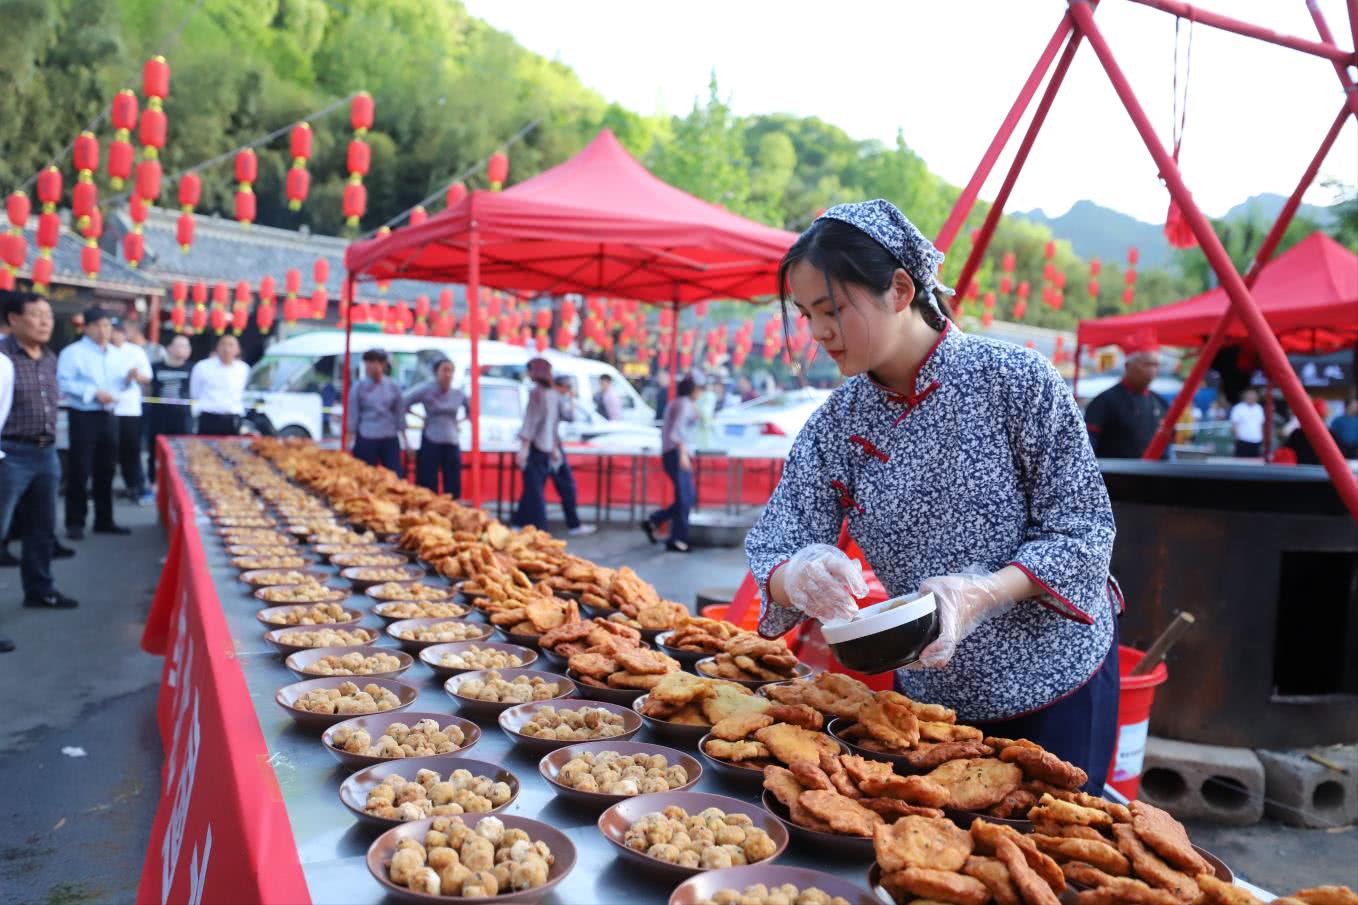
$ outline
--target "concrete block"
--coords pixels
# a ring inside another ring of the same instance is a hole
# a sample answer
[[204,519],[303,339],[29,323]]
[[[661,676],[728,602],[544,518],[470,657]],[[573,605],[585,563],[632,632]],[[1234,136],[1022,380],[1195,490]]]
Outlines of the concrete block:
[[1257,823],[1264,814],[1265,773],[1259,759],[1251,749],[1206,745],[1152,737],[1147,742],[1139,798],[1180,818],[1207,820],[1223,824],[1244,825]]
[[[1321,748],[1278,751],[1260,750],[1256,751],[1265,771],[1268,815],[1290,825],[1309,827],[1334,827],[1358,822],[1358,746],[1330,746]],[[1309,751],[1348,771],[1340,772],[1306,757]]]

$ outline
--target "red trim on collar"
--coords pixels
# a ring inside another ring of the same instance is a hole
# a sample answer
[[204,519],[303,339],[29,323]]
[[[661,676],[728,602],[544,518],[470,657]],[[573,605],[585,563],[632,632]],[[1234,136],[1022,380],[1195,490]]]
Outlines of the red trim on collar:
[[898,425],[941,385],[936,379],[923,391],[908,400],[902,400],[905,408],[901,415],[893,422],[893,427]]
[[849,441],[860,446],[865,454],[878,459],[884,463],[889,462],[889,456],[864,437],[856,434],[849,437]]
[[854,509],[859,512],[864,512],[863,507],[854,500],[846,485],[839,481],[832,479],[829,484],[840,494],[839,503],[841,507]]
[[1015,561],[1008,564],[1016,567],[1026,575],[1048,595],[1064,606],[1064,610],[1045,601],[1039,601],[1059,614],[1078,622],[1085,624],[1093,624],[1093,619],[1082,610],[1077,607],[1068,599],[1054,590],[1022,563]]
[[1140,390],[1135,389],[1128,384],[1125,378],[1119,384],[1129,392],[1137,395],[1146,396],[1150,395],[1150,390],[1148,386]]
[[920,373],[937,351],[952,329],[952,322],[945,322],[945,326],[932,346],[911,375],[909,382],[912,391],[906,393],[902,393],[879,382],[869,374],[869,380],[886,395],[889,401],[904,403],[911,407],[915,406],[937,387],[937,380],[923,391],[916,392],[915,388],[918,382]]

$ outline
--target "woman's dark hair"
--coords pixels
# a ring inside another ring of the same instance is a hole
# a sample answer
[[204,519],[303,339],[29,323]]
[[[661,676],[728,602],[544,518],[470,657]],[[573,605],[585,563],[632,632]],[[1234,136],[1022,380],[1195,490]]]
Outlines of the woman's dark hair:
[[[834,292],[835,284],[861,286],[876,295],[881,295],[891,287],[895,272],[904,266],[886,248],[860,229],[837,219],[823,218],[814,222],[787,251],[780,263],[777,276],[785,340],[791,336],[788,324],[789,274],[794,265],[805,261],[824,275],[827,295],[832,299],[837,323],[841,305]],[[917,292],[911,306],[923,308],[928,304]],[[916,289],[921,285],[920,280],[906,270]]]
[[690,397],[695,393],[697,385],[696,382],[692,376],[686,376],[680,380],[676,387],[676,395],[680,397]]
[[448,357],[444,356],[435,360],[432,365],[432,371],[436,374],[441,367],[446,364],[455,368],[454,362]]
[[389,360],[385,350],[378,348],[371,348],[363,353],[362,358],[363,362],[374,361],[385,363]]

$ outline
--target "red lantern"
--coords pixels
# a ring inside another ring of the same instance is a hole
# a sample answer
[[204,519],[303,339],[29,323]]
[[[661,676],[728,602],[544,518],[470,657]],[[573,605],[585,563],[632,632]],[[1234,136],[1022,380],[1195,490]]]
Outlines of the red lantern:
[[311,301],[311,311],[310,315],[312,319],[322,320],[326,317],[328,305],[328,294],[324,286],[319,286],[313,290]]
[[990,310],[994,308],[996,303],[996,297],[994,292],[986,292],[983,301],[983,305],[985,309]]
[[548,347],[548,340],[545,332],[540,332],[535,339],[535,348],[538,353],[542,353],[546,351]]
[[1011,273],[1015,270],[1016,258],[1013,252],[1005,252],[1002,257],[1001,268],[1006,273]]
[[285,189],[289,209],[294,211],[299,210],[309,193],[310,179],[307,163],[312,153],[313,132],[307,123],[301,123],[293,127],[290,136],[290,151],[292,163],[286,178]]
[[330,267],[328,259],[324,258],[317,258],[313,265],[313,281],[318,285],[324,285],[328,282],[330,274]]
[[242,188],[235,193],[235,215],[237,220],[247,227],[256,219],[256,196],[250,188],[242,184]]
[[224,307],[228,302],[230,290],[226,283],[218,281],[212,285],[212,299],[214,307]]
[[289,150],[295,166],[299,160],[305,163],[312,155],[313,133],[308,123],[303,122],[293,126],[290,133]]
[[231,325],[232,331],[237,335],[241,334],[248,327],[249,314],[249,310],[247,306],[238,306],[233,310]]
[[115,139],[110,145],[107,163],[107,168],[110,178],[110,184],[116,191],[123,188],[132,171],[134,151],[130,142]]
[[546,330],[551,327],[552,319],[552,313],[550,309],[542,308],[535,313],[535,324],[538,330]]
[[31,206],[28,195],[22,191],[16,191],[7,197],[7,215],[13,231],[22,233],[31,214]]
[[256,311],[256,324],[261,335],[266,335],[271,331],[276,315],[276,310],[272,304],[261,304]]
[[[135,93],[129,89],[123,89],[113,98],[111,110],[110,120],[114,129],[119,132],[129,132],[135,128],[139,113],[139,102]],[[127,136],[123,135],[122,140],[126,140]]]
[[146,61],[143,67],[143,93],[148,97],[163,98],[167,96],[169,91],[170,69],[163,56],[154,56]]
[[310,183],[309,171],[303,167],[294,166],[287,173],[285,191],[288,202],[289,209],[294,211],[299,210],[309,193]]
[[81,269],[92,279],[96,277],[101,267],[101,254],[97,244],[88,244],[81,247]]
[[123,89],[113,98],[110,120],[116,132],[110,145],[107,166],[111,186],[116,190],[121,190],[132,172],[133,156],[133,149],[129,141],[132,129],[136,128],[139,110],[138,98],[131,90]]
[[1137,277],[1136,269],[1130,269],[1126,271],[1124,278],[1125,284],[1130,287],[1134,285]]
[[499,191],[507,179],[509,164],[507,155],[502,152],[497,152],[490,155],[487,162],[487,177],[492,191]]
[[36,236],[36,241],[41,254],[50,254],[51,250],[56,247],[60,237],[60,216],[54,212],[45,212],[39,215]]
[[207,325],[208,317],[206,307],[200,304],[196,304],[191,312],[190,324],[192,331],[196,334],[201,334]]
[[1122,292],[1122,304],[1125,306],[1132,306],[1134,299],[1134,288],[1128,287]]
[[560,316],[563,321],[574,321],[577,313],[573,301],[568,298],[562,301],[560,309]]
[[1089,295],[1094,298],[1098,297],[1100,285],[1098,279],[1091,279],[1088,283],[1087,287]]
[[1101,272],[1101,262],[1099,258],[1096,257],[1091,259],[1090,264],[1090,273],[1091,277],[1097,277]]
[[361,91],[354,96],[351,102],[351,128],[356,132],[363,134],[373,126],[374,104],[372,97],[365,91]]
[[1013,282],[1012,277],[1006,274],[1000,278],[999,289],[1001,295],[1008,295],[1012,292],[1013,286]]
[[409,225],[414,226],[419,226],[428,220],[428,213],[423,206],[417,206],[411,210],[409,217]]
[[349,182],[344,188],[342,199],[342,210],[348,226],[352,228],[357,226],[365,211],[367,198],[366,188],[359,182]]
[[364,302],[360,300],[352,304],[350,311],[350,322],[355,325],[359,325],[366,324],[369,319],[369,306]]
[[169,314],[170,323],[176,333],[183,333],[187,315],[186,309],[182,303],[177,303],[172,308]]
[[144,237],[140,232],[132,231],[123,236],[123,246],[124,256],[130,267],[135,268],[140,264],[144,254]]
[[188,213],[183,213],[177,218],[176,231],[176,240],[183,253],[188,253],[193,242],[195,231],[195,221],[193,215]]
[[1026,300],[1019,299],[1014,306],[1012,315],[1015,321],[1021,321],[1026,314],[1027,304]]
[[1056,270],[1053,264],[1049,263],[1044,265],[1043,272],[1043,279],[1048,282],[1054,281],[1056,273]]
[[1030,294],[1030,284],[1026,281],[1021,281],[1016,288],[1016,294],[1019,299],[1027,299]]
[[1128,248],[1127,259],[1129,266],[1134,267],[1138,264],[1139,258],[1139,250],[1135,245]]
[[228,316],[226,310],[220,307],[214,307],[210,313],[210,325],[214,332],[220,335],[224,333],[227,325]]
[[1044,258],[1049,261],[1054,258],[1056,250],[1056,244],[1054,240],[1047,240],[1044,250]]
[[247,281],[241,280],[235,284],[234,291],[234,300],[237,305],[245,304],[248,305],[252,297],[252,289]]
[[276,295],[276,281],[271,275],[265,275],[260,279],[259,286],[259,294],[262,302],[272,302]]
[[415,317],[422,319],[428,316],[430,309],[430,301],[428,296],[422,294],[416,297],[415,308]]
[[237,182],[248,183],[253,183],[257,180],[258,172],[258,161],[254,150],[246,148],[238,152],[235,158],[235,177]]
[[286,296],[283,307],[283,316],[286,323],[290,325],[295,324],[299,316],[298,312],[299,302],[294,296]]
[[7,291],[11,291],[15,289],[16,283],[14,273],[6,269],[0,269],[0,290]]
[[420,337],[427,336],[429,332],[429,328],[427,322],[421,319],[415,322],[412,329],[413,334]]
[[359,176],[366,176],[370,167],[371,153],[369,145],[361,139],[352,139],[348,146],[347,157],[347,169],[352,178],[355,174]]
[[53,166],[49,166],[40,172],[37,179],[37,194],[43,211],[54,211],[61,200],[62,194],[62,176],[60,170]]
[[151,150],[159,151],[165,144],[167,132],[167,120],[164,112],[158,105],[158,99],[151,98],[146,109],[142,114],[138,130],[138,140],[143,146],[144,153],[151,154]]
[[989,327],[993,322],[993,311],[985,310],[982,315],[982,325],[985,327]]
[[300,291],[301,281],[301,272],[294,268],[286,271],[285,278],[285,292],[289,295],[295,295]]
[[466,186],[460,181],[450,183],[446,191],[445,202],[447,208],[451,208],[460,202],[467,194]]
[[206,303],[208,296],[207,286],[204,282],[198,281],[191,288],[192,300],[195,306],[201,306]]
[[1065,271],[1057,270],[1053,276],[1053,281],[1056,287],[1061,290],[1064,290],[1066,283],[1066,276]]
[[52,281],[54,271],[54,267],[51,257],[40,257],[34,260],[31,271],[32,281],[35,286],[39,287],[39,291],[45,291]]
[[141,161],[137,164],[136,171],[135,191],[139,197],[149,202],[156,200],[160,196],[162,171],[158,159],[150,158]]

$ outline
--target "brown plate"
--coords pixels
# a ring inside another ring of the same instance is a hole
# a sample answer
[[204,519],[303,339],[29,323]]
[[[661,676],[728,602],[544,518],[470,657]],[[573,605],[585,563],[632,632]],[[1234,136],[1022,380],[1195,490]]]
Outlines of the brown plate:
[[664,746],[628,741],[601,740],[574,744],[553,750],[539,761],[539,771],[559,797],[579,803],[594,806],[607,806],[634,796],[611,793],[582,791],[562,784],[559,780],[560,771],[571,760],[586,753],[600,753],[608,751],[615,751],[622,755],[663,755],[671,765],[683,766],[689,777],[689,781],[683,785],[669,791],[685,791],[692,788],[701,777],[703,770],[701,764],[692,756]]
[[[355,566],[342,569],[339,574],[343,579],[347,580],[356,591],[362,593],[372,586],[389,582],[415,582],[425,577],[426,573],[422,567],[407,564],[400,566]],[[360,573],[376,569],[387,570],[397,570],[406,577],[398,579],[384,577],[375,579],[361,577]]]
[[269,573],[280,573],[295,572],[315,579],[322,584],[330,577],[329,573],[313,569],[299,568],[301,569],[268,569],[248,570],[240,573],[239,580],[255,588],[291,584],[299,584],[302,582],[282,582],[270,579]]
[[441,728],[454,725],[461,729],[465,737],[461,747],[447,754],[434,756],[440,760],[460,756],[477,743],[481,736],[481,729],[475,723],[460,717],[443,713],[406,711],[364,715],[351,718],[328,728],[322,736],[322,741],[327,750],[347,768],[356,769],[382,763],[398,763],[408,761],[414,758],[393,758],[347,752],[333,744],[332,740],[336,731],[343,725],[355,730],[362,729],[368,731],[374,742],[383,735],[391,724],[401,722],[411,726],[423,719],[435,720]]
[[695,744],[711,731],[710,724],[688,724],[669,721],[647,715],[642,712],[641,708],[650,695],[642,694],[632,702],[632,708],[652,733],[667,740],[686,745]]
[[474,718],[493,719],[509,708],[524,705],[513,702],[498,702],[484,701],[460,695],[457,690],[463,682],[476,678],[484,678],[490,671],[498,672],[503,680],[510,681],[521,675],[540,678],[557,684],[560,690],[556,696],[546,701],[526,703],[545,703],[559,701],[570,697],[576,693],[576,686],[572,681],[561,675],[528,668],[511,668],[496,670],[479,670],[463,672],[447,679],[443,686],[446,693],[456,702],[461,713]]
[[464,621],[471,621],[468,613],[473,613],[468,608],[449,599],[441,601],[426,601],[430,603],[449,605],[461,611],[457,616],[435,617],[421,616],[415,617],[396,615],[390,615],[388,611],[395,606],[416,601],[384,601],[376,603],[371,607],[371,611],[388,625],[392,623],[412,618],[458,619]]
[[836,717],[825,726],[825,730],[828,734],[850,750],[854,754],[872,759],[884,760],[892,763],[904,775],[916,774],[921,771],[915,769],[902,755],[878,751],[867,748],[843,738],[838,732],[854,722],[842,717]]
[[407,630],[430,626],[446,622],[453,622],[471,627],[478,634],[463,640],[470,641],[484,641],[494,633],[492,627],[483,623],[472,622],[464,619],[448,619],[436,617],[423,617],[423,618],[400,620],[390,623],[386,628],[386,634],[398,642],[402,649],[416,655],[424,649],[438,644],[457,643],[448,641],[432,640],[416,640],[403,638],[398,634]]
[[227,529],[273,529],[278,527],[277,521],[267,516],[252,517],[232,516],[223,516],[213,520],[218,532],[225,537],[230,533]]
[[763,777],[763,769],[766,764],[782,764],[776,758],[757,759],[748,766],[744,763],[713,756],[705,750],[705,745],[712,737],[710,731],[703,735],[696,746],[699,754],[713,769],[719,775],[732,780],[751,785],[762,785]]
[[445,779],[455,770],[466,769],[475,776],[486,776],[497,782],[505,782],[510,786],[511,796],[508,802],[483,813],[492,814],[503,811],[513,803],[520,791],[520,783],[513,773],[495,764],[461,757],[441,756],[409,758],[386,761],[366,768],[352,774],[344,780],[339,789],[339,799],[361,822],[386,828],[401,824],[405,821],[379,817],[364,810],[369,792],[385,778],[396,773],[412,782],[420,769],[429,769],[438,773]]
[[706,652],[685,650],[668,646],[667,641],[673,636],[673,631],[660,632],[654,639],[657,647],[660,651],[679,661],[690,671],[694,671],[694,667],[697,661],[713,656]]
[[567,669],[565,675],[576,684],[579,695],[584,698],[618,704],[624,706],[630,706],[639,694],[646,694],[646,689],[605,687],[589,684],[575,670]]
[[463,652],[472,647],[480,649],[488,649],[518,656],[523,661],[519,667],[505,667],[505,669],[521,669],[533,666],[539,657],[535,651],[515,645],[483,641],[472,642],[455,642],[431,645],[420,651],[419,660],[431,669],[438,680],[446,680],[456,675],[480,670],[477,667],[468,668],[445,666],[440,663],[444,656]]
[[585,619],[597,618],[606,619],[614,613],[618,612],[618,608],[608,607],[599,607],[579,602],[578,606],[582,613],[582,618]]
[[[752,690],[756,690],[765,685],[785,682],[795,678],[805,678],[810,676],[816,671],[807,664],[798,662],[794,670],[793,676],[771,680],[754,680],[732,679],[726,680],[740,684]],[[703,672],[703,666],[713,660],[715,656],[705,656],[694,663],[694,672],[698,675],[708,678],[719,679],[723,677]]]
[[814,848],[817,853],[847,859],[860,860],[867,863],[875,858],[873,839],[817,830],[802,826],[792,821],[789,810],[766,788],[761,795],[761,803],[766,810],[784,824],[792,837]]
[[326,656],[360,653],[366,657],[380,653],[392,655],[400,661],[399,667],[393,670],[361,676],[347,676],[354,681],[375,677],[384,678],[396,678],[412,667],[415,660],[408,654],[391,648],[370,646],[315,648],[301,650],[289,655],[285,661],[285,666],[302,680],[326,677],[304,671],[307,667]]
[[944,808],[944,815],[960,828],[969,830],[975,819],[980,818],[990,823],[1000,824],[1009,826],[1022,833],[1028,833],[1033,831],[1033,822],[1027,819],[1003,818],[994,816],[978,811]]
[[[366,861],[369,871],[388,894],[400,900],[431,905],[489,905],[532,905],[544,898],[571,872],[576,862],[576,850],[565,833],[539,821],[508,814],[495,814],[507,829],[520,829],[527,833],[531,840],[545,842],[555,857],[546,884],[534,889],[488,897],[458,897],[429,895],[415,892],[394,883],[388,877],[387,866],[400,840],[408,837],[422,843],[435,817],[405,823],[388,830],[376,839],[368,851]],[[487,815],[462,815],[466,826],[473,827]]]
[[268,599],[266,592],[272,587],[278,587],[285,588],[294,586],[282,585],[258,587],[252,595],[256,598],[271,606],[284,606],[307,605],[320,602],[336,602],[347,600],[351,595],[351,591],[344,589],[336,589],[327,587],[326,590],[330,592],[326,599],[318,601],[294,602],[279,602]]
[[[296,548],[280,548],[282,552],[267,554],[247,554],[231,558],[228,564],[233,568],[244,571],[248,569],[252,571],[280,569],[292,569],[305,570],[315,565],[315,557],[306,555]],[[242,560],[272,559],[276,562],[282,560],[301,560],[297,565],[250,566]]]
[[604,739],[592,739],[588,741],[628,741],[643,727],[640,718],[628,708],[605,702],[576,699],[526,703],[510,707],[499,715],[498,721],[501,728],[514,744],[534,754],[545,754],[559,748],[582,743],[578,740],[566,740],[548,739],[524,735],[519,730],[530,721],[537,712],[548,706],[561,710],[579,710],[587,707],[604,709],[623,717],[623,733]]
[[[378,548],[369,552],[355,553],[338,553],[330,555],[329,560],[333,565],[341,568],[371,566],[380,567],[402,566],[410,563],[410,558],[404,554],[383,548]],[[371,557],[381,559],[375,563],[368,563],[354,562],[356,558]]]
[[789,841],[789,835],[784,825],[757,804],[717,794],[686,791],[647,794],[629,798],[610,807],[598,818],[597,825],[604,838],[625,857],[642,865],[647,869],[671,877],[690,877],[703,872],[701,868],[686,868],[660,860],[626,846],[623,839],[631,825],[647,814],[659,812],[670,806],[678,806],[692,816],[709,807],[716,807],[726,813],[741,813],[750,817],[754,826],[766,831],[776,845],[775,853],[758,864],[767,864],[777,859],[785,850]]
[[[264,640],[281,653],[287,655],[298,652],[319,649],[288,643],[281,638],[287,632],[319,630],[324,626],[296,626],[294,627],[283,627],[271,630],[264,634]],[[373,646],[381,637],[375,629],[350,624],[342,626],[331,626],[331,628],[342,629],[352,632],[365,634],[368,640],[365,645],[349,645],[345,647]]]
[[535,650],[540,650],[540,635],[534,635],[518,633],[513,633],[507,630],[507,627],[497,626],[492,627],[509,643]]
[[740,892],[751,885],[762,884],[771,889],[784,884],[791,884],[802,890],[815,887],[830,896],[843,898],[851,905],[880,905],[879,900],[867,889],[835,875],[807,868],[761,863],[703,872],[682,882],[669,897],[668,905],[694,905],[711,900],[716,893],[725,890]]
[[375,542],[367,544],[335,544],[325,543],[312,545],[312,549],[322,560],[329,562],[331,556],[341,553],[387,552],[388,548]]
[[268,555],[272,554],[285,555],[298,549],[293,540],[289,538],[286,543],[279,543],[271,542],[267,544],[225,544],[225,550],[228,556],[232,557],[252,555]]
[[[456,596],[456,589],[450,585],[424,584],[405,582],[399,582],[398,584],[402,589],[418,587],[440,591],[444,595],[438,600],[450,600]],[[380,596],[372,591],[379,585],[373,585],[364,593],[377,603],[422,599],[412,596]]]
[[256,619],[269,628],[309,628],[313,627],[351,625],[358,622],[363,618],[363,614],[356,610],[343,610],[343,618],[332,619],[322,623],[310,623],[303,625],[288,625],[284,623],[270,621],[269,616],[278,616],[289,610],[299,607],[306,610],[313,604],[282,604],[261,609],[256,612]]
[[356,714],[334,714],[314,713],[297,709],[291,705],[302,695],[312,690],[336,688],[344,682],[353,682],[361,688],[370,683],[379,685],[393,692],[400,701],[397,707],[381,712],[386,713],[399,712],[412,706],[418,696],[418,690],[412,686],[394,679],[367,677],[319,677],[298,682],[282,687],[276,692],[275,701],[282,708],[303,728],[320,729],[346,720]]

